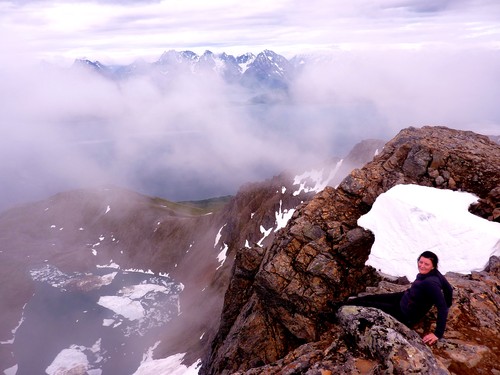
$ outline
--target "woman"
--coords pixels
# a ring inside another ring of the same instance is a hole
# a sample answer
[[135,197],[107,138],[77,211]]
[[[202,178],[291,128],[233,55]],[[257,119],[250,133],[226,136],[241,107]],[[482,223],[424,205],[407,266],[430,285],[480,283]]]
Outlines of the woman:
[[409,289],[403,292],[371,295],[350,299],[342,305],[351,305],[377,308],[391,315],[403,323],[410,327],[415,324],[424,317],[434,304],[437,308],[438,313],[435,331],[424,336],[423,339],[424,343],[431,345],[438,341],[443,336],[446,325],[448,310],[452,303],[452,295],[453,291],[451,286],[444,276],[438,270],[438,259],[437,255],[429,251],[425,251],[418,257],[418,267],[419,273]]

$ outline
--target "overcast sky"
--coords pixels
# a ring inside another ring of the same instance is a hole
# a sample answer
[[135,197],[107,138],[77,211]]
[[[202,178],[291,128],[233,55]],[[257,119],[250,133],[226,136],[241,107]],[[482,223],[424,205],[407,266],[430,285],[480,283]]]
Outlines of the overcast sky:
[[[344,157],[354,144],[366,138],[390,139],[407,126],[440,125],[491,135],[500,135],[500,0],[304,0],[200,1],[178,0],[158,1],[114,0],[102,1],[38,0],[0,1],[0,209],[24,201],[43,198],[63,190],[110,183],[174,200],[200,199],[234,193],[243,183],[259,181],[282,171],[337,156]],[[325,65],[304,70],[290,85],[287,94],[291,105],[249,106],[249,93],[234,85],[230,86],[219,80],[212,81],[180,76],[166,88],[144,75],[117,83],[90,73],[68,69],[78,57],[109,64],[127,64],[139,59],[156,62],[164,51],[173,49],[236,54],[270,49],[289,58],[301,53],[332,51]],[[40,64],[41,60],[56,64]]]
[[83,57],[108,63],[119,62],[128,63],[139,57],[151,60],[157,59],[163,51],[170,49],[182,50],[187,49],[200,53],[207,49],[213,52],[243,53],[248,51],[257,53],[264,49],[271,49],[288,57],[305,51],[332,49],[410,49],[427,47],[460,49],[481,47],[500,48],[500,2],[496,0],[277,0],[236,1],[232,0],[150,0],[107,0],[103,1],[75,0],[31,0],[9,1],[0,0],[0,42],[23,53],[33,52],[37,56],[50,60],[67,59],[72,60]]

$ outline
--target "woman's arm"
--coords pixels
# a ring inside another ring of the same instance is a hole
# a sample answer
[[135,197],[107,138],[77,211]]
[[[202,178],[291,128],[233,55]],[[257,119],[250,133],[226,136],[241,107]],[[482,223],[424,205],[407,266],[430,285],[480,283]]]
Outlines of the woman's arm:
[[426,286],[426,288],[433,304],[436,306],[438,313],[436,324],[436,328],[434,334],[438,339],[443,337],[446,325],[448,313],[448,307],[442,291],[440,283],[436,282],[430,279]]

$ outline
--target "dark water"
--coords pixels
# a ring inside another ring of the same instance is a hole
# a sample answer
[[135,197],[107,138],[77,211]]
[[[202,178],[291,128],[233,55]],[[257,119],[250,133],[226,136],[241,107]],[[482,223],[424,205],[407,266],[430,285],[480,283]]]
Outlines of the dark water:
[[[131,374],[138,368],[146,350],[155,344],[155,335],[167,326],[169,320],[178,313],[177,298],[181,290],[180,285],[167,278],[142,273],[98,269],[94,275],[101,275],[118,272],[112,282],[97,289],[86,291],[68,287],[68,281],[77,280],[83,275],[66,275],[58,272],[57,268],[47,268],[42,276],[37,275],[35,294],[25,307],[23,321],[16,333],[14,344],[14,352],[18,365],[17,375],[43,374],[61,351],[72,347],[86,356],[89,370],[95,370],[89,374]],[[141,284],[155,285],[167,288],[161,292],[153,290],[134,300],[139,302],[145,311],[143,320],[130,320],[98,304],[100,297],[123,295],[120,291],[124,287]],[[112,319],[114,323],[108,326],[103,325],[104,319]]]

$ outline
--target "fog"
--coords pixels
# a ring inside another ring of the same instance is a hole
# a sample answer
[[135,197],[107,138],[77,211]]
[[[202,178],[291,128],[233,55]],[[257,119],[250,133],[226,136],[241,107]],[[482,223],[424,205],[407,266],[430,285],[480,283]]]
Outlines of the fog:
[[45,198],[60,191],[111,184],[176,201],[201,199],[235,193],[242,184],[268,178],[287,169],[301,170],[333,156],[345,156],[355,143],[367,138],[391,139],[400,129],[410,126],[441,125],[493,135],[500,134],[499,80],[500,76],[499,51],[493,50],[444,51],[428,49],[412,51],[392,50],[373,52],[335,51],[321,65],[308,65],[291,84],[286,99],[268,103],[255,104],[251,99],[260,93],[225,83],[214,75],[199,76],[179,75],[169,81],[154,75],[144,75],[118,82],[107,79],[89,70],[57,66],[36,62],[2,58],[0,72],[0,210],[22,203]]

